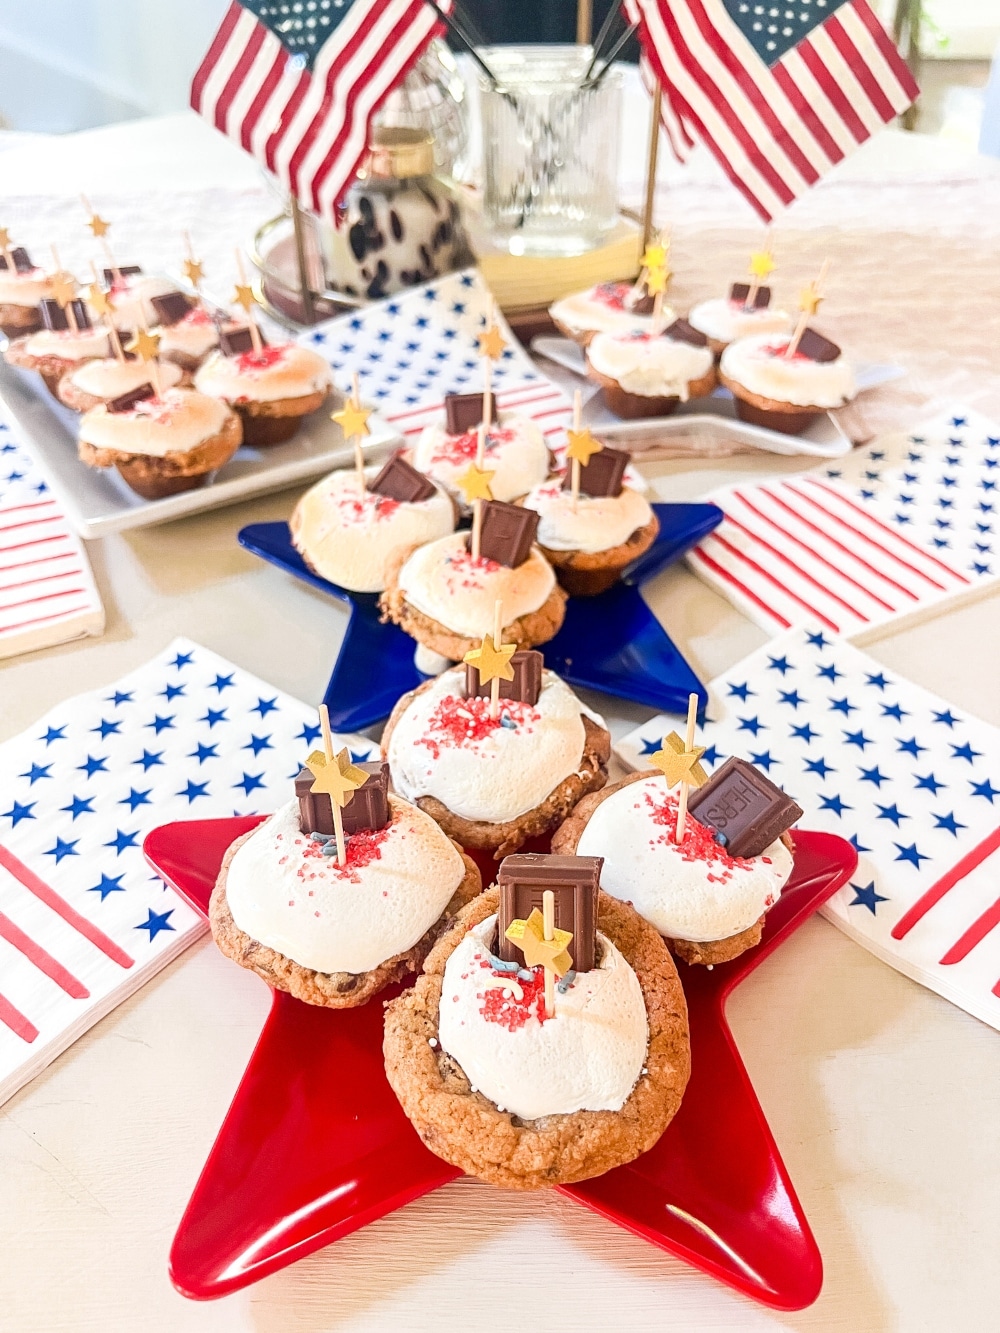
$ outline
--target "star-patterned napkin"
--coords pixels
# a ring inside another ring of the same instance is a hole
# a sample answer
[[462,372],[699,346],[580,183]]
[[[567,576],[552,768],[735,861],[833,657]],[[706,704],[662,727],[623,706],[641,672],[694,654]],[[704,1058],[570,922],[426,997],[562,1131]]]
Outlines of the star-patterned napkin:
[[[732,753],[760,766],[804,808],[803,828],[828,830],[849,839],[860,853],[857,874],[822,910],[829,920],[883,960],[993,1026],[1000,1028],[1000,783],[1000,732],[884,668],[854,647],[813,625],[788,632],[711,683],[702,743],[708,747],[701,762],[713,768]],[[661,715],[629,734],[617,747],[621,759],[634,768],[644,768],[674,721]]]
[[982,595],[997,583],[997,506],[1000,501],[1000,429],[978,415],[950,411],[932,419],[911,435],[887,437],[834,464],[788,478],[731,488],[709,497],[724,509],[727,520],[687,556],[691,569],[767,630],[774,632],[816,621],[831,633],[856,639],[881,626],[931,614],[948,604]]
[[[150,829],[166,822],[268,812],[291,797],[293,777],[321,734],[316,712],[195,643],[178,639],[164,653],[112,685],[64,702],[21,735],[0,746],[0,1103],[12,1094],[111,1009],[135,991],[205,929],[203,918],[149,869],[141,848]],[[376,748],[362,737],[337,737],[360,763]]]
[[[352,371],[359,374],[362,397],[376,405],[381,415],[410,441],[443,410],[444,396],[450,392],[473,393],[483,387],[483,365],[477,341],[490,315],[490,294],[478,271],[466,269],[330,321],[300,335],[300,341],[328,358],[340,387],[349,383]],[[537,420],[554,452],[562,449],[573,408],[564,393],[541,374],[497,311],[494,317],[507,344],[493,368],[494,389],[500,411],[514,409]]]
[[29,451],[20,442],[15,431],[0,418],[0,659],[88,636],[101,636],[105,623],[104,609],[84,550],[58,502],[53,497],[42,474]]

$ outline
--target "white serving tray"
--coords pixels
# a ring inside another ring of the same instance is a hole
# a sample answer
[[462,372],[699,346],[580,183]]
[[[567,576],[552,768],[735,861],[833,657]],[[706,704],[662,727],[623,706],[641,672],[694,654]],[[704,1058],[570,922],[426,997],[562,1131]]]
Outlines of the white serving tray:
[[[97,470],[82,464],[77,457],[77,414],[65,409],[49,393],[35,372],[19,371],[0,361],[0,407],[15,422],[78,534],[88,540],[130,529],[155,525],[194,513],[210,510],[319,476],[352,460],[353,450],[329,415],[340,398],[335,394],[322,410],[311,415],[290,442],[264,449],[243,448],[203,487],[158,500],[144,500],[129,489],[114,470]],[[375,413],[369,419],[370,435],[365,443],[365,457],[378,457],[401,443],[400,435]]]

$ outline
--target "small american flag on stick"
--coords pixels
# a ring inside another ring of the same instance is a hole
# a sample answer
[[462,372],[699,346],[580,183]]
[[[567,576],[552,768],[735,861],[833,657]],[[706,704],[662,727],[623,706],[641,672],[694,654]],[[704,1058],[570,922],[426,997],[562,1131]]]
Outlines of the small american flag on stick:
[[920,90],[884,28],[865,0],[623,0],[629,21],[638,24],[644,60],[663,87],[664,124],[673,150],[683,161],[696,141],[703,142],[761,217],[768,220],[812,186],[832,167],[912,103]]
[[392,89],[400,83],[441,27],[441,15],[450,11],[450,0],[441,0],[437,9],[422,0],[244,0],[232,3],[192,83],[191,106],[264,164],[304,206],[330,218],[367,149],[369,120]]

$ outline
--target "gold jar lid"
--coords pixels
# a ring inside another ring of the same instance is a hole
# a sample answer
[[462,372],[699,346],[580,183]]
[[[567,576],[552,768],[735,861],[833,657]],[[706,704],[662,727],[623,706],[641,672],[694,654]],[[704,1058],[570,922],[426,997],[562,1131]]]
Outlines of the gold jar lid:
[[429,175],[434,169],[433,136],[423,129],[401,126],[380,126],[372,130],[369,146],[370,156],[367,170],[372,177],[399,180]]

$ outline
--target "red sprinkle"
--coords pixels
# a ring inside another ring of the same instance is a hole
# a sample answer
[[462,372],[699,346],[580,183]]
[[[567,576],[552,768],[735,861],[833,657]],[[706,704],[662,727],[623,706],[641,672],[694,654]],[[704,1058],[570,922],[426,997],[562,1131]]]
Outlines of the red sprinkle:
[[[309,840],[302,848],[303,859],[307,862],[320,862],[324,869],[342,879],[347,879],[356,884],[362,881],[357,872],[381,858],[381,848],[395,826],[391,822],[377,831],[364,830],[350,835],[347,841],[346,864],[340,867],[336,855],[323,856],[321,843]],[[300,867],[299,876],[304,877],[304,867]]]
[[523,993],[523,1000],[516,1000],[516,994],[506,994],[498,988],[491,988],[478,997],[481,1001],[480,1013],[487,1021],[499,1024],[512,1032],[524,1027],[531,1017],[536,1017],[541,1024],[548,1020],[545,1011],[545,989],[543,968],[534,968],[530,982],[512,974],[497,973],[490,969],[490,975],[515,980]]
[[633,289],[631,284],[623,282],[607,282],[599,284],[594,290],[592,298],[600,303],[619,310],[625,309],[626,299]]
[[484,696],[466,698],[448,694],[441,699],[428,721],[428,734],[418,739],[415,744],[426,746],[435,760],[439,759],[442,748],[472,749],[503,726],[503,716],[507,716],[518,729],[526,727],[530,735],[531,725],[541,720],[539,712],[526,702],[503,699],[497,719],[490,718],[490,698]]
[[[444,462],[457,466],[475,459],[478,446],[478,431],[471,430],[459,435],[445,435],[431,456],[431,463]],[[487,456],[495,453],[500,447],[513,441],[516,435],[514,430],[493,425],[487,433],[484,452]]]
[[680,845],[676,844],[677,798],[670,793],[659,801],[647,792],[645,797],[653,822],[665,830],[657,839],[658,843],[677,846],[683,860],[715,865],[720,871],[718,875],[707,874],[711,882],[725,883],[731,878],[733,869],[751,867],[751,861],[745,858],[733,857],[716,841],[713,832],[689,814],[686,820],[684,836]]
[[259,352],[251,350],[241,354],[237,359],[238,368],[240,372],[251,372],[255,370],[266,369],[281,363],[285,358],[291,344],[265,345]]
[[780,357],[796,363],[808,362],[812,360],[797,350],[790,359],[786,357],[787,350],[790,344],[788,340],[769,344],[760,347],[760,353],[775,358]]

